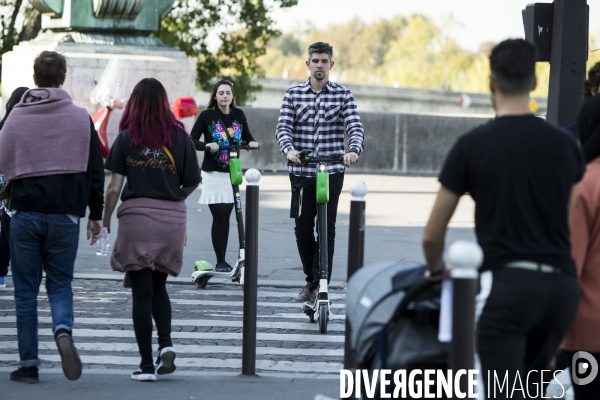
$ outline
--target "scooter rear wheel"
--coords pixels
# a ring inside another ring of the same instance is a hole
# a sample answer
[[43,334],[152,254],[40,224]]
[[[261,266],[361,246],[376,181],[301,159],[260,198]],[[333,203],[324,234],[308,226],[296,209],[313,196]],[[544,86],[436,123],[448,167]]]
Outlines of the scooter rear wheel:
[[328,307],[322,304],[319,308],[319,324],[320,332],[324,334],[325,333],[327,333],[328,315]]
[[196,289],[205,289],[208,282],[211,277],[212,276],[206,275],[204,275],[195,280],[196,285]]

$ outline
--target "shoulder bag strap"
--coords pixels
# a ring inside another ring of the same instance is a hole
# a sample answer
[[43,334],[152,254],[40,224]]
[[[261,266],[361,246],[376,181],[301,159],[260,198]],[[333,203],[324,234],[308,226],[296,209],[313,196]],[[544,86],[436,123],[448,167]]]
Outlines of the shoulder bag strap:
[[174,168],[175,175],[177,180],[178,184],[180,184],[177,168],[174,158],[169,150],[166,146],[163,146],[163,149],[171,162]]
[[231,137],[228,131],[227,127],[223,121],[218,115],[216,111],[214,111],[214,113],[217,119],[217,121],[223,128],[230,143],[230,145],[233,145],[233,142]]

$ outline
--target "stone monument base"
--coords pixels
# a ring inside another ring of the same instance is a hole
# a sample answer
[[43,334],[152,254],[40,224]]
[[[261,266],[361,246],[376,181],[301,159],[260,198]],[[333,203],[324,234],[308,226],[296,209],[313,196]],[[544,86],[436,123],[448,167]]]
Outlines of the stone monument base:
[[[14,89],[21,86],[35,87],[33,80],[33,61],[38,54],[46,50],[59,52],[67,58],[67,75],[63,87],[72,97],[76,105],[86,108],[92,117],[100,107],[91,103],[90,95],[110,59],[120,59],[127,67],[123,74],[122,87],[117,98],[127,98],[135,85],[142,79],[151,77],[160,81],[166,89],[171,105],[177,96],[193,96],[195,89],[196,65],[194,61],[177,49],[166,46],[156,39],[138,36],[97,35],[65,32],[66,33],[46,33],[31,41],[23,42],[2,56],[2,104],[5,104]],[[123,110],[114,110],[110,118],[107,131],[110,144],[118,133],[118,126]],[[189,133],[193,124],[193,118],[184,118]],[[2,116],[5,110],[2,106]]]

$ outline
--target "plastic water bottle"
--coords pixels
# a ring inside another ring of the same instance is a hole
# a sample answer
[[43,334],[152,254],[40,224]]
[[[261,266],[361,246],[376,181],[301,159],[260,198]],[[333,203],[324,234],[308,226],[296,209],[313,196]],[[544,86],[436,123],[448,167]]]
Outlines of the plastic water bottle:
[[108,239],[108,233],[106,228],[103,228],[101,235],[101,236],[98,242],[99,246],[97,249],[96,254],[98,256],[107,256],[108,254],[108,246],[109,248]]

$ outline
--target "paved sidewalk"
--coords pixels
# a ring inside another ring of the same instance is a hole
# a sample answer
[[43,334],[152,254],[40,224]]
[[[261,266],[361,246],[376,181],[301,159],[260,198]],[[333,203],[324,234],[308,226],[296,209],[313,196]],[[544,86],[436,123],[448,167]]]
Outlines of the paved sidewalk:
[[[346,280],[348,249],[348,233],[350,200],[349,187],[354,180],[363,180],[369,188],[366,201],[365,265],[386,261],[424,261],[421,246],[422,231],[434,202],[439,185],[435,177],[416,177],[385,175],[367,175],[346,173],[337,217],[336,240],[332,280],[334,287],[341,287]],[[304,286],[304,276],[295,241],[293,219],[289,219],[290,190],[289,177],[283,174],[264,173],[260,180],[259,266],[258,275],[259,283],[264,285],[270,282],[278,286],[299,287]],[[182,282],[189,280],[196,260],[205,259],[214,264],[214,253],[210,236],[211,216],[207,206],[197,204],[202,189],[198,189],[186,201],[188,208],[188,241],[184,253],[184,265],[180,278]],[[95,256],[96,246],[91,247],[85,237],[86,233],[82,222],[79,248],[75,272],[82,274],[121,275],[111,271],[108,257]],[[457,239],[474,240],[473,226],[474,202],[466,195],[461,201],[448,230],[448,244]],[[237,257],[238,245],[236,221],[232,214],[227,258],[228,262],[233,265]],[[113,230],[108,242],[114,243],[118,225],[115,212],[111,223]],[[218,278],[212,278],[209,284],[219,282]],[[243,184],[241,196],[245,197],[245,188]]]
[[0,366],[2,400],[44,399],[77,400],[130,400],[148,399],[191,400],[233,400],[237,399],[250,400],[313,400],[318,393],[333,398],[339,398],[339,380],[323,379],[300,379],[292,377],[262,376],[244,376],[237,374],[220,374],[184,372],[162,377],[155,382],[137,382],[130,379],[129,374],[122,371],[115,372],[108,370],[101,372],[96,369],[92,375],[84,371],[79,381],[68,381],[59,370],[40,370],[40,384],[25,384],[8,380],[8,373],[13,369]]

